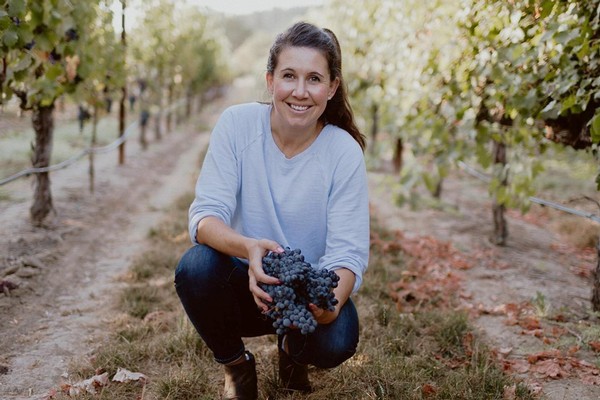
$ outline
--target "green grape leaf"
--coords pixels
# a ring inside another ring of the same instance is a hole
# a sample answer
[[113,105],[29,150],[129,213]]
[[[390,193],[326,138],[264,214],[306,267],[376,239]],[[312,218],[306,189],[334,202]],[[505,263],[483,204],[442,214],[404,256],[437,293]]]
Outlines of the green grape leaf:
[[31,64],[33,60],[31,56],[32,55],[26,54],[12,70],[16,72],[26,70]]
[[11,29],[4,32],[2,36],[2,40],[6,46],[10,47],[9,48],[14,46],[18,41],[18,36],[17,32]]
[[8,3],[8,14],[13,17],[16,17],[24,13],[27,5],[25,0],[9,0]]
[[3,31],[7,29],[12,23],[9,17],[5,16],[0,16],[0,31]]
[[45,75],[47,80],[53,81],[63,74],[63,69],[61,65],[57,64],[49,68],[48,69]]

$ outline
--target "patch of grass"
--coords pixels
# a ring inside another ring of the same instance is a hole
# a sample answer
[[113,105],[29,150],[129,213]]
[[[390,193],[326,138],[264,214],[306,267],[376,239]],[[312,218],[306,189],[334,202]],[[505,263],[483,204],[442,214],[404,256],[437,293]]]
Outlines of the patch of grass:
[[176,266],[178,262],[178,257],[171,253],[163,251],[161,248],[153,248],[153,249],[136,258],[130,268],[130,273],[131,277],[134,282],[142,282],[174,272]]
[[556,196],[564,198],[568,198],[576,194],[581,194],[585,193],[592,194],[596,192],[594,185],[594,180],[597,173],[597,161],[594,155],[590,152],[582,151],[578,151],[568,147],[552,144],[544,156],[544,171],[535,179],[535,187],[538,192],[549,192]]
[[600,232],[600,228],[597,223],[580,217],[574,216],[561,215],[559,219],[554,224],[554,230],[558,232],[567,242],[576,247],[581,248],[595,248],[598,242]]
[[[0,202],[3,201],[8,201],[12,200],[12,198],[11,194],[8,190],[1,187],[0,188]],[[4,178],[4,176],[1,177]]]
[[157,311],[156,307],[160,296],[156,287],[148,286],[132,286],[131,288],[123,292],[121,296],[121,306],[124,311],[133,316],[139,318],[143,318],[152,311]]
[[[516,384],[513,380],[502,373],[491,354],[475,335],[465,314],[453,310],[433,307],[412,313],[399,313],[389,295],[389,284],[399,279],[408,261],[401,251],[394,233],[385,230],[374,221],[372,227],[371,263],[362,288],[354,298],[361,320],[361,331],[359,347],[356,355],[336,369],[322,370],[310,367],[309,371],[314,390],[310,395],[287,394],[278,385],[275,337],[267,337],[262,343],[267,350],[256,349],[260,399],[361,399],[401,400],[406,399],[502,399],[504,387]],[[109,340],[97,349],[91,362],[76,368],[72,374],[81,380],[93,376],[98,370],[105,371],[112,377],[119,367],[146,374],[150,378],[144,388],[139,383],[121,384],[111,382],[98,396],[80,395],[63,399],[99,399],[124,400],[141,397],[152,399],[215,399],[220,397],[223,382],[222,369],[212,358],[212,354],[201,340],[179,304],[172,282],[176,261],[189,245],[188,241],[175,240],[182,233],[187,231],[187,207],[192,198],[188,196],[174,207],[169,217],[149,236],[153,250],[142,255],[131,264],[131,282],[121,295],[120,310],[124,314],[111,325],[112,334]],[[517,399],[533,399],[524,386],[517,383]]]
[[157,382],[153,384],[153,388],[156,393],[158,398],[168,400],[186,400],[191,399],[206,400],[210,400],[214,399],[215,394],[209,392],[210,382],[209,377],[205,375],[202,371],[193,368],[189,365],[182,365],[170,369],[167,373],[165,377],[160,378]]

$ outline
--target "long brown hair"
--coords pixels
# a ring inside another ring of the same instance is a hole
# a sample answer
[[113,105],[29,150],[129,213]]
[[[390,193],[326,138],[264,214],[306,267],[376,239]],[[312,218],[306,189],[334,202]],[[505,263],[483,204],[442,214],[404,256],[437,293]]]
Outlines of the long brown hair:
[[270,50],[267,65],[267,72],[273,75],[279,60],[279,56],[286,47],[305,47],[315,49],[321,52],[327,60],[331,80],[339,79],[339,85],[333,97],[328,102],[325,110],[319,119],[325,124],[333,124],[347,131],[359,144],[364,151],[366,144],[365,136],[360,132],[355,123],[352,109],[348,97],[345,83],[342,73],[342,64],[341,49],[336,35],[330,29],[322,29],[306,22],[300,22],[293,25],[286,31],[278,35]]

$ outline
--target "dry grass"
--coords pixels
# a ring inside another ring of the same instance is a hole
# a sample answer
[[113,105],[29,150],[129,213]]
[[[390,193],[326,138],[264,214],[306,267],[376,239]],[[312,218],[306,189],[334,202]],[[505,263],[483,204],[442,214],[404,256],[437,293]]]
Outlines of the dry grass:
[[[329,370],[309,369],[314,391],[306,396],[285,394],[277,385],[275,337],[249,339],[247,345],[256,355],[261,399],[502,399],[504,388],[514,383],[502,373],[483,344],[474,338],[467,318],[464,314],[448,310],[432,309],[412,314],[399,314],[388,294],[388,283],[397,279],[402,272],[405,261],[402,254],[373,246],[370,266],[362,289],[354,299],[361,317],[361,341],[356,355],[339,367]],[[132,265],[128,279],[131,285],[122,293],[121,316],[112,326],[111,339],[98,348],[93,358],[83,365],[74,366],[71,374],[73,382],[86,379],[100,372],[108,372],[111,378],[119,367],[145,374],[149,379],[144,386],[140,382],[110,383],[95,395],[88,394],[71,397],[59,393],[55,398],[130,400],[135,399],[218,399],[223,385],[221,367],[214,362],[211,354],[188,321],[179,304],[172,282],[172,275],[177,259],[189,244],[181,238],[186,229],[186,211],[190,200],[189,196],[177,203],[168,219],[150,233],[151,248],[160,250],[141,255]],[[533,399],[522,385],[517,385],[517,399]],[[379,238],[385,240],[387,233],[374,225]]]
[[598,223],[576,216],[570,216],[560,215],[553,225],[553,230],[560,234],[569,244],[578,248],[594,248],[597,246],[600,233],[600,227]]

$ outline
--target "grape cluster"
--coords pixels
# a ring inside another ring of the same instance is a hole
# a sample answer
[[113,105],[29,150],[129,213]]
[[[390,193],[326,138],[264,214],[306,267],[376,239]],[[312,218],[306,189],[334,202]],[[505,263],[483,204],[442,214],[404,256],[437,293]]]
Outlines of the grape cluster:
[[317,323],[307,305],[311,303],[321,308],[332,312],[338,302],[331,290],[338,286],[339,277],[335,272],[324,269],[313,269],[309,263],[305,262],[300,249],[294,249],[286,248],[283,253],[270,253],[263,257],[263,270],[268,275],[278,278],[282,284],[277,285],[259,284],[262,289],[270,295],[273,300],[266,314],[274,320],[273,325],[278,335],[287,333],[294,327],[298,327],[303,335],[314,332]]

